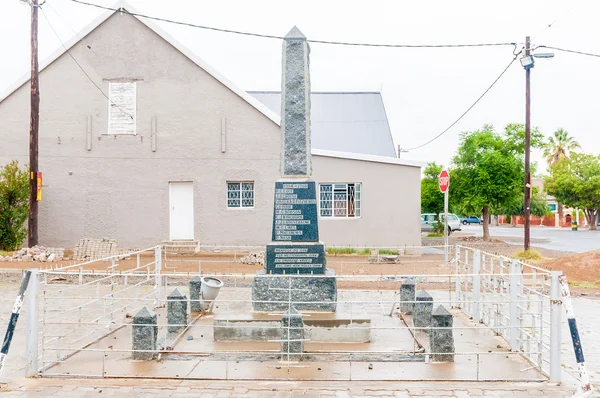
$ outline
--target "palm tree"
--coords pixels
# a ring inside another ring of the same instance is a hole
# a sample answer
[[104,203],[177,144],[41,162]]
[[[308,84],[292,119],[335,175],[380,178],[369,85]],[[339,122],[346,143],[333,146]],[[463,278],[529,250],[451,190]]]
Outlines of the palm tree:
[[[574,138],[570,136],[566,130],[560,128],[554,132],[554,136],[550,136],[543,147],[543,153],[546,159],[548,166],[551,167],[555,165],[561,161],[569,158],[569,153],[575,149],[580,148],[579,143]],[[557,207],[560,222],[562,222],[563,214],[563,205],[558,202]]]
[[543,147],[544,153],[548,166],[552,166],[569,157],[569,152],[580,147],[579,143],[574,138],[570,136],[566,130],[560,128],[554,132],[554,136],[550,136]]

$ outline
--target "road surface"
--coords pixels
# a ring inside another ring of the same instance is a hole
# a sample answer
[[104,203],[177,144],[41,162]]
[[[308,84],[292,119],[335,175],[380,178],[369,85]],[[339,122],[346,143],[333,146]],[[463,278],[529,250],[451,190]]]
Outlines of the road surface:
[[[567,228],[533,227],[531,229],[532,246],[553,250],[572,252],[583,252],[600,249],[600,231],[594,231],[584,230],[572,231]],[[505,237],[516,238],[523,238],[524,231],[523,227],[498,227],[490,226],[490,235],[498,239]],[[478,225],[461,226],[463,233],[474,234],[477,236],[482,236],[482,226]],[[513,239],[512,239],[506,243],[523,244]],[[543,241],[535,241],[539,239],[543,239]]]

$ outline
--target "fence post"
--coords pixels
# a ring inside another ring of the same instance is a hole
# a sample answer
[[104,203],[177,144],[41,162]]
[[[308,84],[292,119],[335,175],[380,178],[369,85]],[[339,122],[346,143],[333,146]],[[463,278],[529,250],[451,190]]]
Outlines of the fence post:
[[36,377],[38,370],[38,309],[39,287],[40,283],[39,278],[39,269],[32,269],[28,287],[27,297],[27,301],[26,344],[26,362],[25,377]]
[[162,250],[161,246],[155,246],[155,272],[156,282],[155,280],[156,286],[156,296],[157,306],[161,306],[162,302],[162,279],[161,275],[162,263]]
[[509,304],[509,339],[511,351],[519,351],[519,343],[518,339],[519,333],[518,327],[519,325],[518,302],[519,290],[520,268],[517,260],[512,260],[510,267]]
[[460,282],[459,273],[460,251],[460,247],[457,245],[455,245],[455,257],[454,261],[455,265],[455,301],[457,304],[456,303],[455,307],[460,308],[462,307],[460,300]]
[[550,378],[550,382],[560,383],[561,379],[561,314],[562,316],[561,308],[562,304],[561,297],[561,289],[559,281],[559,277],[562,275],[562,271],[551,271],[550,305],[551,306],[550,323]]
[[480,305],[480,278],[481,256],[481,250],[474,250],[473,257],[473,300],[472,313],[473,321],[477,323],[481,322]]

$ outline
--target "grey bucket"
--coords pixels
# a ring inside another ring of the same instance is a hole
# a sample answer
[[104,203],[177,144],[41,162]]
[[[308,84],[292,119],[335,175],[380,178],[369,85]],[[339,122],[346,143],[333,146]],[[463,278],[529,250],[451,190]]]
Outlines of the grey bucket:
[[213,302],[217,297],[221,287],[223,286],[223,282],[219,279],[211,276],[201,277],[201,283],[200,296],[201,300],[202,310],[206,312],[211,312],[212,308]]

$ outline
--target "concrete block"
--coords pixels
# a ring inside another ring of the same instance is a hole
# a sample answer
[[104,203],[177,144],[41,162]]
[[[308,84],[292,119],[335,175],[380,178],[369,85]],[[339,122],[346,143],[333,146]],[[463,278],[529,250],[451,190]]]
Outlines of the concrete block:
[[168,332],[173,333],[177,332],[184,328],[187,323],[187,299],[185,295],[181,293],[177,288],[172,293],[167,296],[167,304]]
[[440,305],[432,313],[432,328],[430,332],[430,349],[433,354],[430,357],[433,362],[454,362],[454,354],[453,321],[453,316],[444,306]]
[[132,359],[137,360],[152,360],[155,354],[158,330],[157,323],[157,315],[146,307],[143,307],[139,312],[135,314],[133,318],[132,335],[132,351],[133,349]]
[[400,300],[401,298],[400,311],[403,313],[408,314],[412,314],[414,310],[414,303],[412,303],[415,299],[416,283],[415,279],[411,278],[405,278],[402,282],[400,289]]
[[[414,308],[414,326],[417,328],[428,328],[431,324],[431,317],[433,306],[433,299],[431,295],[422,289],[416,297],[416,301]],[[426,329],[416,330],[421,331],[426,333],[429,331]]]
[[190,280],[189,284],[190,300],[190,309],[191,313],[200,313],[202,310],[200,299],[200,294],[202,282],[200,277],[197,276]]
[[304,349],[304,338],[305,338],[303,317],[302,314],[292,307],[282,316],[282,335],[281,344],[282,360],[289,361],[301,361]]

